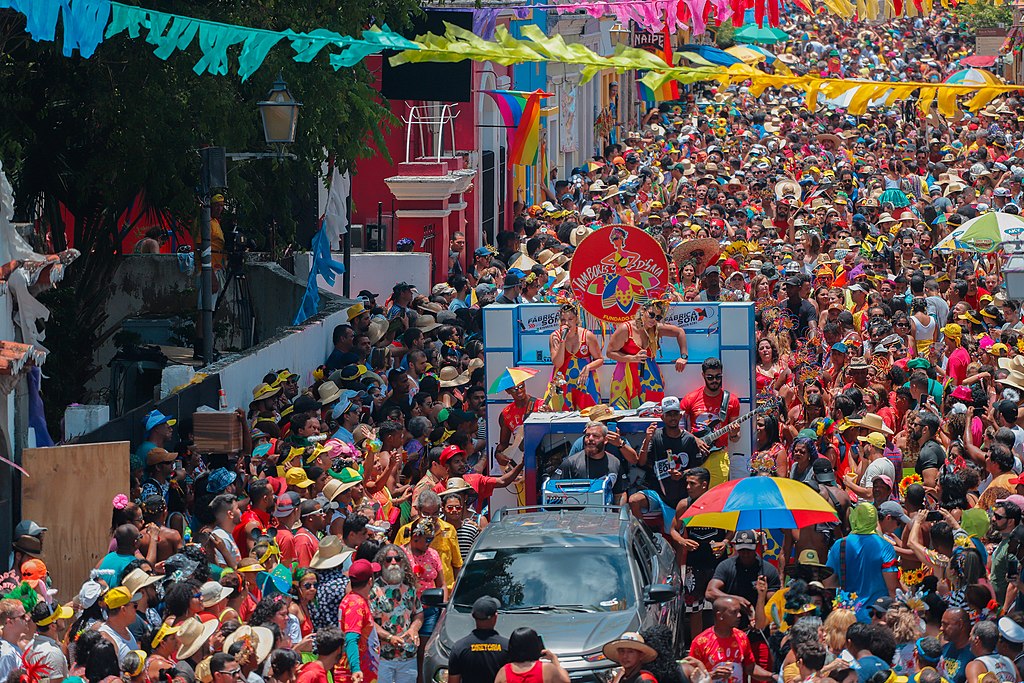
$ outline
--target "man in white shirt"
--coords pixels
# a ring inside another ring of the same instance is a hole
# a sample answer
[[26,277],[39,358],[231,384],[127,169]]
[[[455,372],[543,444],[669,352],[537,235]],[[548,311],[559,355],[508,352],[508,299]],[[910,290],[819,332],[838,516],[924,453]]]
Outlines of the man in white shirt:
[[862,459],[867,463],[859,482],[847,481],[847,486],[863,499],[869,501],[872,497],[872,486],[875,479],[880,476],[887,476],[890,482],[895,481],[895,468],[892,462],[883,455],[886,445],[885,436],[879,432],[872,432],[864,436],[857,437],[860,444],[860,451]]
[[0,604],[0,681],[6,680],[10,673],[21,666],[21,659],[24,648],[30,644],[33,633],[33,625],[23,605],[19,600],[11,599],[1,599]]
[[53,682],[62,680],[68,676],[69,668],[67,659],[56,639],[59,635],[57,625],[58,620],[69,620],[74,616],[74,612],[71,608],[57,604],[52,607],[44,602],[40,602],[33,609],[31,615],[36,627],[36,634],[31,644],[32,661],[40,663],[47,667],[45,677]]

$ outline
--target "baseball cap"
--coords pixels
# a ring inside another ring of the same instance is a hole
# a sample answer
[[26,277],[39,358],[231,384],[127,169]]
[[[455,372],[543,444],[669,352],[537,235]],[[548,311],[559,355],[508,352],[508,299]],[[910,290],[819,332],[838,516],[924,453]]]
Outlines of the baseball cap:
[[849,350],[846,344],[842,342],[838,342],[832,345],[831,350],[834,351],[846,354]]
[[874,677],[877,673],[891,672],[891,667],[880,658],[875,656],[868,656],[858,659],[859,667],[857,670],[858,679],[860,683],[867,683],[875,678]]
[[310,479],[308,477],[303,469],[299,467],[288,468],[285,474],[285,480],[289,486],[295,486],[301,488],[307,488],[315,483]]
[[667,396],[663,398],[661,403],[662,413],[673,412],[681,412],[680,402],[678,398],[673,396]]
[[702,273],[701,277],[708,277],[712,275],[720,275],[721,271],[717,265],[710,265]]
[[102,585],[94,579],[89,579],[82,585],[78,594],[78,601],[83,609],[87,609],[95,604],[102,593],[103,589]]
[[895,501],[886,501],[879,506],[879,510],[880,516],[895,517],[903,524],[909,524],[911,521],[900,504]]
[[787,286],[800,286],[803,284],[803,280],[798,276],[793,275],[787,278],[784,284]]
[[887,612],[894,603],[893,597],[885,596],[880,596],[866,608],[871,611],[883,613]]
[[1022,626],[1009,617],[1001,617],[997,623],[1000,635],[1009,642],[1019,644],[1024,642],[1024,626]]
[[374,573],[381,571],[381,566],[364,559],[359,559],[352,563],[347,574],[353,582],[364,583],[372,578]]
[[494,616],[500,608],[501,604],[499,600],[493,597],[487,595],[479,598],[473,603],[471,613],[473,618],[481,620],[490,618]]
[[737,532],[734,536],[733,541],[733,545],[736,550],[746,549],[751,550],[756,550],[757,544],[757,538],[753,531],[745,530]]
[[362,298],[371,298],[375,299],[380,296],[380,294],[374,293],[369,290],[365,289],[358,292],[358,296]]
[[878,432],[872,432],[865,436],[858,436],[857,439],[862,442],[868,443],[875,447],[885,449],[886,443],[884,435]]
[[872,481],[873,482],[877,480],[882,482],[886,484],[891,490],[894,488],[892,479],[887,475],[876,475]]
[[490,256],[490,251],[485,247],[479,247],[474,250],[474,255],[477,257],[485,257]]
[[31,520],[23,520],[16,525],[14,532],[14,537],[23,536],[27,535],[28,536],[38,537],[49,529],[43,527]]
[[171,426],[175,425],[177,421],[155,409],[146,414],[143,420],[145,427],[145,432],[148,434],[151,430],[160,425],[165,423]]
[[117,609],[129,604],[132,600],[132,595],[128,588],[122,586],[118,586],[107,591],[102,600],[104,605],[109,609]]
[[997,505],[1007,502],[1011,502],[1024,509],[1024,496],[1017,494],[1012,494],[996,501]]
[[833,465],[827,458],[819,457],[812,464],[812,470],[815,481],[822,484],[835,484],[837,480],[835,474]]
[[449,460],[459,454],[465,454],[465,451],[457,445],[452,444],[445,447],[441,452],[439,460],[442,465],[446,465]]
[[274,516],[278,518],[282,518],[286,517],[292,513],[301,500],[298,494],[294,492],[285,492],[278,497]]

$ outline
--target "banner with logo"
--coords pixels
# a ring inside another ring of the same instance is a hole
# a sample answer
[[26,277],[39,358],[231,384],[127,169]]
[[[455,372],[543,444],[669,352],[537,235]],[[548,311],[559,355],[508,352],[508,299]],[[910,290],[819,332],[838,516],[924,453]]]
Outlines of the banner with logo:
[[573,255],[570,268],[570,283],[576,298],[584,310],[602,321],[617,323],[633,319],[641,306],[647,301],[658,298],[666,289],[668,277],[668,266],[666,254],[659,243],[645,232],[627,225],[611,225],[593,232],[580,243]]

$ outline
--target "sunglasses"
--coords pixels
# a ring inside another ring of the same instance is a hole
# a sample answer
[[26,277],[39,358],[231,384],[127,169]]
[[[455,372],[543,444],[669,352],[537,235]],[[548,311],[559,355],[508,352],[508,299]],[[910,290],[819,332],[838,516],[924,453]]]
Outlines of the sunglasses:
[[400,563],[401,559],[399,556],[396,556],[386,556],[384,559],[385,563],[394,564]]
[[710,381],[721,381],[724,375],[721,374],[708,374],[704,376],[705,380]]
[[651,312],[648,312],[648,316],[658,322],[660,322],[664,320],[664,316],[662,315]]
[[305,583],[301,584],[301,588],[306,590],[314,588],[316,588],[317,584],[316,582],[311,582],[309,583]]
[[1003,514],[997,513],[993,513],[993,519],[998,520],[1003,520],[1007,518],[1007,516]]

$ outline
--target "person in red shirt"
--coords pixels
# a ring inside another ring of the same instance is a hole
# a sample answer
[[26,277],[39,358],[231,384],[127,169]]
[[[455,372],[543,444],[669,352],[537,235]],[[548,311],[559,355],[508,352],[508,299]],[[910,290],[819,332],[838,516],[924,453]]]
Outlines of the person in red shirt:
[[967,368],[971,361],[971,357],[968,351],[961,345],[962,333],[962,327],[955,323],[950,323],[940,328],[945,338],[945,344],[948,355],[946,373],[954,386],[962,385],[967,376]]
[[464,450],[457,445],[451,444],[442,449],[439,462],[448,468],[448,476],[434,486],[434,491],[440,494],[446,492],[448,477],[460,477],[473,488],[481,502],[485,501],[490,498],[495,488],[505,488],[515,481],[524,468],[524,462],[520,462],[500,477],[494,477],[472,472],[467,472],[467,456]]
[[[722,417],[722,405],[725,393],[723,389],[723,367],[719,358],[708,358],[702,364],[702,375],[705,385],[689,393],[680,401],[680,407],[687,420],[689,430],[697,436],[697,443],[702,455],[708,459],[702,465],[708,469],[711,475],[711,487],[728,480],[729,474],[729,455],[727,449],[729,441],[735,441],[739,439],[741,425],[737,424],[732,426],[728,435],[723,435],[714,443],[707,443],[698,436],[708,426],[711,421]],[[723,423],[735,420],[739,415],[740,407],[738,398],[730,393]]]
[[326,524],[326,515],[320,503],[315,500],[306,500],[299,504],[299,521],[301,526],[294,532],[292,546],[295,557],[299,567],[304,568],[309,567],[313,557],[319,547],[319,535],[324,531]]
[[[276,526],[276,521],[272,516],[276,506],[276,496],[267,479],[257,479],[250,484],[249,489],[250,505],[242,515],[232,534],[242,557],[247,557],[250,553],[258,535],[265,534],[271,526]],[[261,532],[255,537],[253,531]]]
[[344,636],[339,628],[326,628],[318,631],[316,635],[317,659],[304,664],[300,669],[295,683],[328,683],[331,679],[328,672],[334,669],[341,659],[343,654]]
[[371,652],[370,635],[376,636],[375,623],[368,600],[375,572],[382,570],[379,564],[360,559],[353,562],[348,572],[350,580],[350,590],[341,601],[340,610],[341,628],[344,634],[344,652],[341,675],[335,677],[337,682],[344,683],[376,683],[377,677],[376,665]]
[[714,601],[715,624],[695,637],[690,647],[690,656],[703,663],[713,680],[723,683],[741,683],[750,680],[751,676],[763,679],[771,679],[773,675],[755,664],[753,652],[746,633],[736,628],[741,619],[741,609],[739,601],[731,597],[723,597]]
[[289,491],[278,496],[274,513],[277,530],[275,541],[280,551],[280,561],[284,564],[290,566],[296,559],[294,548],[294,536],[291,530],[298,518],[301,498],[297,492]]

